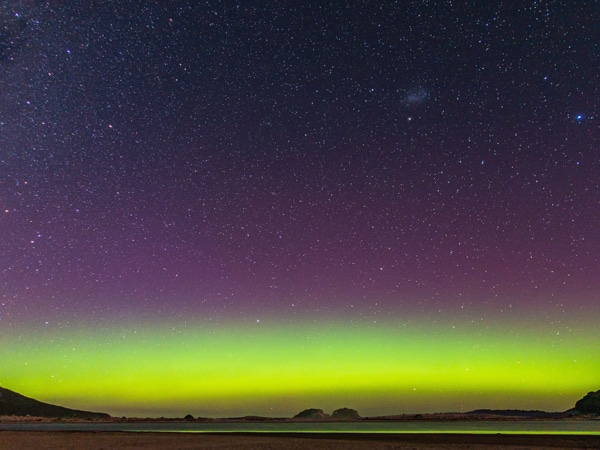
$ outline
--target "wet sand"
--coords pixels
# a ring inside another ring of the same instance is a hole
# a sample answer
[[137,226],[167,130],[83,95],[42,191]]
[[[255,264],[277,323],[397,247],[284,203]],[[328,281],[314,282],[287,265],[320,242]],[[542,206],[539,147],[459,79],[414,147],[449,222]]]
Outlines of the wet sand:
[[123,449],[173,450],[212,449],[365,449],[448,449],[503,449],[600,449],[600,436],[567,435],[519,435],[427,434],[382,434],[360,433],[166,433],[96,432],[54,431],[2,431],[0,435],[0,450],[10,450],[14,449],[58,450],[83,449],[90,450]]

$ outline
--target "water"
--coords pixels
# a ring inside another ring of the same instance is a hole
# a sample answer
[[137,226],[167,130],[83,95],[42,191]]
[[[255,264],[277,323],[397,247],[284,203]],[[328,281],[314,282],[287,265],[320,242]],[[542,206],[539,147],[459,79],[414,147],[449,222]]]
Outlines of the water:
[[456,433],[479,434],[537,434],[570,435],[600,435],[600,420],[537,420],[533,421],[439,421],[383,422],[331,422],[313,423],[309,422],[255,423],[244,422],[238,423],[188,422],[91,423],[0,423],[0,431],[117,431],[140,432],[180,432],[189,433],[218,432],[267,432],[271,433],[286,432],[306,433],[311,432],[338,433]]

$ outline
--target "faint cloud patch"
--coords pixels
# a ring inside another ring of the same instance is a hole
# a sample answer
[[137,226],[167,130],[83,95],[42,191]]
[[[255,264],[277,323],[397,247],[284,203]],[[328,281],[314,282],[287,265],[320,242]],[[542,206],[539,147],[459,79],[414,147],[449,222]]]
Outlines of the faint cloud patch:
[[405,102],[409,105],[415,105],[423,103],[429,98],[429,93],[425,88],[421,87],[418,87],[410,89],[406,92],[405,98]]

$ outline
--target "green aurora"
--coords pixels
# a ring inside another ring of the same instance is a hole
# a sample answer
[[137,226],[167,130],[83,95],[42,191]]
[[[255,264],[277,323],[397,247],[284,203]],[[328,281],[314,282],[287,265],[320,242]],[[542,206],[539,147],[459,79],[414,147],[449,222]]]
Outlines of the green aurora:
[[345,406],[355,408],[364,416],[403,413],[465,411],[477,408],[503,408],[564,410],[572,407],[578,397],[599,385],[600,357],[597,347],[600,332],[591,320],[577,323],[577,328],[547,326],[548,321],[522,320],[488,326],[473,323],[456,325],[452,319],[434,321],[422,319],[400,323],[396,321],[306,320],[296,322],[262,321],[197,322],[186,327],[173,323],[112,326],[83,326],[18,333],[16,329],[2,336],[0,351],[0,385],[38,399],[70,407],[103,411],[115,416],[179,416],[186,415],[224,417],[255,414],[269,416],[290,416],[305,408],[317,407],[329,410]]

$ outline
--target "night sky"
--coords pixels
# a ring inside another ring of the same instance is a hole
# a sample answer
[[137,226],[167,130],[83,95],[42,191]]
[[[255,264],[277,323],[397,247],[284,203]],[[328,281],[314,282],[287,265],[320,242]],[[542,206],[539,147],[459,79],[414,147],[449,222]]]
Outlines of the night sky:
[[453,2],[449,1],[321,2],[141,2],[8,0],[0,5],[0,385],[41,400],[118,415],[292,415],[305,408],[355,408],[363,415],[498,408],[565,410],[587,392],[600,388],[600,159],[600,4],[594,1]]

